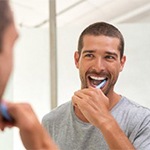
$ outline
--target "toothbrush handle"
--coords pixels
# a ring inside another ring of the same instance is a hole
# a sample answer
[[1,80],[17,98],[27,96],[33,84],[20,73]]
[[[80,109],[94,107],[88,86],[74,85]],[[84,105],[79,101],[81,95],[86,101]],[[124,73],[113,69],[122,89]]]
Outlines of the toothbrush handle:
[[105,85],[106,81],[105,79],[104,81],[99,84],[96,88],[100,89]]
[[5,104],[1,103],[0,106],[0,112],[3,117],[5,121],[12,122],[13,122],[13,119],[8,112],[7,107]]

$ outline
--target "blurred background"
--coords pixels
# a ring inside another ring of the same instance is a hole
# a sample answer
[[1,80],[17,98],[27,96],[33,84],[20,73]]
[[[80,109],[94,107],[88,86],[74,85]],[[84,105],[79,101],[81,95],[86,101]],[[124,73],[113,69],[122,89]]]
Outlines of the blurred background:
[[[78,72],[74,64],[74,53],[77,47],[78,38],[83,29],[87,27],[90,24],[100,21],[105,21],[114,25],[121,31],[125,39],[125,54],[127,57],[127,61],[116,85],[116,91],[121,94],[142,105],[150,108],[149,94],[150,88],[150,68],[149,70],[150,63],[149,59],[150,55],[150,41],[149,43],[150,35],[150,0],[69,0],[10,0],[12,9],[14,13],[14,17],[20,34],[20,37],[15,46],[14,53],[14,70],[11,77],[4,96],[5,99],[16,102],[25,101],[30,103],[33,107],[40,121],[45,114],[55,107],[65,102],[70,100],[75,90],[80,89],[80,82]],[[18,129],[10,130],[11,129],[6,129],[5,133],[0,133],[0,150],[25,150],[20,140]]]
[[11,0],[16,15],[17,23],[24,26],[33,26],[41,25],[40,27],[48,26],[49,22],[49,6],[52,1],[56,2],[56,14],[57,26],[60,27],[70,24],[77,25],[82,25],[86,26],[92,22],[100,21],[101,20],[113,23],[149,23],[150,19],[150,1],[148,0],[121,0],[123,1],[117,0],[54,0],[21,0]]

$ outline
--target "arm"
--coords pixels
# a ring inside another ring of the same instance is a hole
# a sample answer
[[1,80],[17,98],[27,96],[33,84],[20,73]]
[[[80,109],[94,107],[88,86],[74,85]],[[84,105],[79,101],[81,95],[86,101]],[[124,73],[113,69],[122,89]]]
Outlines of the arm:
[[122,150],[130,149],[131,150],[135,150],[134,146],[131,143],[127,137],[124,133],[120,128],[118,124],[112,116],[108,116],[108,117],[106,122],[100,125],[100,123],[98,127],[101,131],[102,132],[105,139],[111,150],[117,149]]
[[129,140],[121,129],[116,121],[113,117],[109,112],[109,107],[110,103],[108,98],[98,89],[88,88],[90,89],[85,89],[75,92],[74,96],[72,97],[73,103],[73,104],[82,114],[86,119],[89,122],[98,128],[102,133],[110,149],[113,150],[115,149],[124,150],[128,149],[133,150],[135,149]]
[[15,126],[19,128],[22,141],[24,145],[27,150],[37,149],[46,150],[58,150],[57,146],[55,144],[44,129],[38,120],[30,105],[26,103],[7,103],[7,106],[9,114],[13,117],[14,121],[15,122],[7,122],[2,120],[2,117],[0,117],[0,127],[2,131],[5,127],[11,127]]

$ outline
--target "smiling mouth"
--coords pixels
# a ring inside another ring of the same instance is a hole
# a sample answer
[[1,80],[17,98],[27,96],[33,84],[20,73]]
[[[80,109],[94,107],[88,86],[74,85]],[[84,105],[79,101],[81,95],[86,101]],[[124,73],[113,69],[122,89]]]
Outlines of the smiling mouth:
[[99,84],[105,80],[107,80],[107,78],[106,77],[102,77],[92,76],[92,75],[88,77],[90,84],[91,85],[95,87],[99,85]]

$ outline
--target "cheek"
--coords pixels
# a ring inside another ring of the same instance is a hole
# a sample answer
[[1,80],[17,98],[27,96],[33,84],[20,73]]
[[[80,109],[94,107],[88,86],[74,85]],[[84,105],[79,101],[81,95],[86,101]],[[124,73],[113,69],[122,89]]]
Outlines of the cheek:
[[113,73],[113,77],[115,81],[116,82],[118,78],[120,72],[120,68],[116,68],[114,72]]
[[79,64],[78,68],[81,74],[84,74],[88,71],[89,67],[89,66],[81,61]]
[[110,75],[111,76],[113,77],[110,77],[114,79],[118,78],[118,76],[120,72],[120,66],[112,64],[113,65],[109,65],[109,67],[106,67],[108,72]]
[[83,65],[82,62],[81,62],[78,67],[79,71],[80,78],[82,81],[83,83],[85,79],[86,78],[86,74],[87,70],[86,66]]
[[7,73],[8,75],[11,73],[13,66],[13,58],[12,53],[7,53],[9,54],[5,53],[7,54],[3,55],[0,64],[1,62],[1,70],[3,71],[3,75],[4,73],[7,77]]

